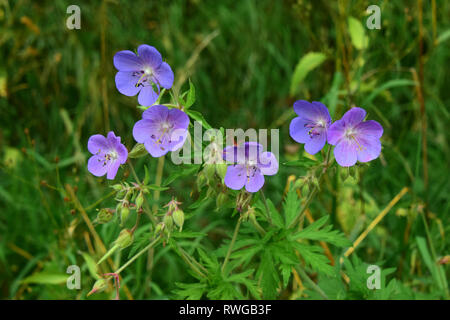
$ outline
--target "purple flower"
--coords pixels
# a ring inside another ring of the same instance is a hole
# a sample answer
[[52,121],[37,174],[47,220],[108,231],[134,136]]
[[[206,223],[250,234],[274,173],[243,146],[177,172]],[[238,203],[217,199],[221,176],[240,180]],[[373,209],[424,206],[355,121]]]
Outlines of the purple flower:
[[336,146],[334,149],[334,155],[337,162],[340,166],[345,167],[353,166],[357,161],[366,162],[376,159],[379,155],[381,151],[381,144],[380,139],[383,134],[383,128],[379,123],[373,120],[363,121],[366,115],[366,111],[362,108],[354,107],[345,113],[343,117],[332,124],[328,130],[328,143]]
[[164,155],[169,151],[175,151],[182,147],[184,143],[188,133],[187,129],[189,124],[189,117],[182,111],[178,109],[169,109],[165,106],[161,105],[154,105],[143,112],[142,119],[135,124],[133,130],[133,136],[136,141],[143,144],[152,157],[160,157]]
[[93,155],[88,161],[88,171],[97,176],[102,176],[107,174],[107,179],[114,179],[120,165],[125,163],[128,156],[128,152],[125,146],[121,142],[121,138],[115,136],[114,132],[110,131],[106,138],[99,134],[91,136],[88,141],[88,149]]
[[322,103],[314,101],[311,103],[304,100],[299,100],[294,103],[294,110],[298,116],[291,121],[289,130],[290,132],[290,136],[297,142],[306,144],[304,145],[305,151],[312,155],[313,155],[320,151],[325,145],[327,138],[327,129],[331,123],[331,119],[327,107]]
[[227,187],[236,190],[241,190],[245,185],[245,189],[249,192],[257,192],[264,184],[264,175],[275,175],[278,171],[278,162],[274,154],[270,152],[262,152],[263,146],[255,142],[247,142],[239,146],[231,146],[224,148],[223,157],[225,161],[235,163],[232,165],[228,166],[224,181]]
[[118,71],[115,77],[116,86],[120,93],[129,96],[134,96],[139,92],[138,100],[139,104],[145,106],[151,106],[158,98],[160,91],[160,86],[167,89],[171,88],[174,80],[174,75],[170,67],[167,63],[162,61],[161,54],[153,47],[145,44],[138,47],[138,55],[128,50],[117,52],[114,57],[114,65]]

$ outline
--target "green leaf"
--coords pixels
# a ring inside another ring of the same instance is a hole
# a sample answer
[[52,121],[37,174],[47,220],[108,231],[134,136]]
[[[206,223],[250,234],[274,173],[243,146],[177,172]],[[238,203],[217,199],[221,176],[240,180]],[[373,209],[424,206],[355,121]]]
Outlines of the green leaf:
[[196,173],[200,167],[200,165],[184,165],[182,166],[178,166],[178,168],[172,171],[172,172],[167,179],[163,182],[162,186],[167,186],[177,179],[182,177],[195,175]]
[[211,125],[208,124],[204,117],[200,112],[192,110],[185,110],[186,113],[193,119],[199,122],[201,122],[202,126],[207,130],[212,128]]
[[195,93],[195,88],[193,84],[189,78],[189,90],[187,94],[187,99],[186,97],[185,105],[184,105],[186,109],[193,105],[195,101],[196,98]]
[[205,293],[207,289],[207,285],[204,283],[192,283],[187,284],[179,283],[175,283],[176,286],[180,288],[181,289],[175,289],[174,292],[178,297],[180,299],[194,300],[198,300],[202,298],[203,294]]
[[349,17],[348,20],[348,24],[349,32],[352,44],[356,49],[361,50],[367,48],[369,40],[365,32],[365,30],[361,22],[357,19],[353,17]]
[[285,227],[289,226],[296,217],[300,210],[301,201],[298,197],[295,188],[291,187],[288,192],[286,196],[286,198],[283,204],[283,208],[285,217]]
[[170,235],[174,238],[194,238],[207,236],[207,234],[206,233],[198,232],[183,231],[181,232],[175,232]]
[[306,263],[308,265],[314,270],[318,272],[321,272],[328,275],[333,275],[333,267],[329,263],[328,258],[324,255],[322,247],[314,245],[308,245],[297,242],[293,242],[293,246],[295,247]]
[[293,240],[304,239],[322,241],[330,243],[339,247],[349,246],[351,243],[345,236],[345,235],[337,230],[331,230],[333,225],[323,226],[327,221],[329,217],[328,215],[321,218],[302,230],[293,235],[291,239]]
[[267,199],[267,204],[269,208],[269,210],[271,214],[272,221],[277,227],[282,228],[284,225],[282,216],[280,214],[273,203],[270,199]]
[[290,161],[283,163],[284,165],[289,166],[300,167],[309,168],[313,166],[318,165],[318,162],[314,160],[310,159],[306,157],[302,157],[301,159]]
[[288,264],[281,264],[280,266],[280,270],[282,275],[283,281],[283,286],[286,288],[289,282],[290,276],[291,274],[292,266]]
[[93,278],[98,279],[100,278],[98,274],[98,267],[95,261],[88,253],[84,252],[81,253],[81,254],[86,263],[87,266],[90,273]]
[[450,29],[449,29],[445,31],[436,39],[437,44],[440,44],[450,38]]
[[132,149],[128,154],[128,157],[131,158],[138,158],[144,156],[148,154],[147,150],[145,148],[144,144],[138,143],[136,143]]
[[69,276],[68,274],[58,273],[38,272],[22,280],[21,283],[26,284],[59,284],[66,283]]
[[413,81],[408,79],[395,79],[387,82],[373,90],[369,96],[364,100],[362,105],[364,106],[370,104],[373,100],[378,95],[385,90],[395,87],[404,86],[413,86],[417,83]]
[[275,299],[276,297],[277,289],[279,280],[277,270],[276,270],[273,257],[268,249],[263,254],[260,265],[259,270],[260,275],[261,273],[261,286],[263,294],[264,299]]
[[296,67],[291,80],[290,89],[290,95],[293,96],[299,92],[300,84],[305,77],[307,76],[310,71],[317,67],[325,61],[326,55],[322,53],[318,52],[309,52],[301,58]]
[[416,238],[416,242],[423,259],[434,280],[439,288],[443,290],[447,289],[447,283],[444,271],[443,271],[442,267],[436,264],[431,257],[425,238],[417,236]]

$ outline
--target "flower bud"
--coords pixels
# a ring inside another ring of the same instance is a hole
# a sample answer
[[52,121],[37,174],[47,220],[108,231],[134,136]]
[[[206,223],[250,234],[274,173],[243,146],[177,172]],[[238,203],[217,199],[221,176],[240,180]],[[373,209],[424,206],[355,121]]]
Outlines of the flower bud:
[[119,190],[116,195],[116,199],[123,199],[126,195],[126,190],[124,189],[120,190]]
[[135,201],[136,206],[136,210],[139,210],[141,208],[144,201],[144,196],[142,192],[140,192]]
[[249,209],[247,211],[247,215],[249,220],[252,221],[256,221],[256,217],[255,210],[253,207],[249,207]]
[[134,238],[134,234],[129,230],[127,229],[123,229],[120,233],[118,237],[115,242],[119,247],[121,249],[123,249],[129,246],[133,243]]
[[220,164],[216,164],[216,171],[219,176],[222,180],[224,179],[227,171],[228,165],[225,163],[218,163]]
[[209,186],[207,191],[206,194],[206,198],[212,198],[216,196],[216,191],[214,187],[215,186]]
[[172,215],[173,219],[173,220],[175,223],[180,229],[181,232],[184,222],[184,212],[180,209],[178,209],[174,211]]
[[125,222],[129,216],[130,210],[129,211],[128,205],[122,204],[120,211],[120,216],[121,226],[124,225]]
[[113,217],[113,212],[111,209],[107,208],[102,208],[98,213],[95,221],[100,224],[108,223]]
[[161,232],[163,231],[165,227],[164,223],[160,222],[162,223],[160,223],[156,226],[155,231],[156,234]]
[[202,171],[198,173],[196,183],[198,190],[199,190],[206,184],[206,180],[207,180],[205,175],[203,171]]
[[116,184],[114,185],[113,185],[110,187],[114,189],[112,190],[119,191],[123,189],[123,186],[120,184]]
[[100,278],[95,282],[93,287],[91,291],[86,295],[89,296],[94,293],[101,292],[107,287],[107,279]]
[[168,229],[172,229],[173,225],[173,220],[172,215],[165,215],[163,221],[164,223],[167,228]]
[[147,150],[145,148],[144,144],[138,143],[137,143],[128,154],[128,157],[131,158],[138,158],[146,155],[147,154],[148,154]]
[[214,179],[215,171],[215,165],[213,164],[205,164],[203,171],[205,173],[206,179],[210,182]]
[[220,208],[221,207],[225,205],[228,199],[228,197],[227,193],[223,192],[220,192],[217,197],[216,200],[216,207]]

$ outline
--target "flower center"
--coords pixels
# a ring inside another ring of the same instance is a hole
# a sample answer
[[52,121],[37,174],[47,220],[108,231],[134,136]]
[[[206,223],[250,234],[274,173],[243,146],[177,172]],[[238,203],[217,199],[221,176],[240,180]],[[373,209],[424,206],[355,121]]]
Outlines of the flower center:
[[321,134],[322,129],[326,127],[326,123],[325,120],[321,119],[318,119],[320,120],[314,122],[310,122],[304,125],[305,128],[309,128],[308,135],[309,133],[310,138],[314,138],[316,136]]
[[170,124],[167,122],[163,122],[161,125],[161,127],[164,132],[168,130],[167,129],[171,128],[170,127]]
[[152,69],[150,67],[146,67],[145,69],[144,67],[144,74],[148,76],[151,76],[153,73]]
[[[103,155],[103,159],[99,158],[98,160],[99,162],[103,162],[103,166],[106,166],[109,162],[114,161],[118,159],[118,155],[116,151],[114,150],[110,150],[110,151],[106,153]],[[97,154],[98,155],[100,155],[102,151],[100,149]]]
[[146,81],[153,76],[153,71],[150,67],[146,67],[141,71],[133,73],[134,76],[136,76],[140,74],[140,77],[135,85],[136,87],[143,86],[144,86],[144,82],[148,82]]
[[248,167],[252,167],[256,165],[257,164],[256,160],[255,160],[251,159],[253,160],[249,160],[248,159],[247,164]]
[[358,147],[359,150],[361,151],[365,149],[358,140],[356,136],[357,136],[357,130],[356,130],[353,128],[348,128],[345,132],[345,138],[351,140],[355,142]]

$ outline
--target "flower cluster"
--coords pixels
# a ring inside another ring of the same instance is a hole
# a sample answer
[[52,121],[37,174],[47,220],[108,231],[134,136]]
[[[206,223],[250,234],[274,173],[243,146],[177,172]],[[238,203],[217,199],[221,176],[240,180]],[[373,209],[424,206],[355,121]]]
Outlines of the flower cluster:
[[[115,77],[116,86],[119,92],[128,96],[133,96],[139,93],[138,101],[141,106],[152,106],[143,112],[142,119],[136,123],[133,129],[133,137],[138,143],[142,143],[149,154],[153,157],[160,157],[171,151],[175,151],[182,147],[187,136],[187,130],[189,123],[189,118],[183,111],[176,109],[169,109],[162,105],[153,105],[157,100],[160,94],[160,88],[171,89],[174,79],[174,75],[171,68],[167,63],[162,61],[162,55],[153,47],[145,44],[138,47],[137,54],[128,50],[117,52],[114,57],[114,65],[118,71]],[[107,174],[107,179],[114,179],[120,165],[126,162],[128,155],[127,149],[120,141],[120,137],[116,137],[113,132],[109,132],[107,138],[97,134],[90,137],[88,144],[88,149],[93,155],[88,162],[88,169],[94,176],[102,176]]]
[[264,175],[275,175],[278,171],[278,162],[274,154],[270,152],[262,152],[263,148],[262,145],[255,142],[247,142],[238,146],[231,146],[224,148],[223,157],[225,161],[233,163],[232,165],[228,166],[224,181],[227,187],[236,190],[241,190],[245,185],[245,189],[249,192],[256,192],[261,189],[265,182]]
[[[170,66],[162,60],[162,55],[153,47],[145,44],[138,47],[137,53],[127,50],[117,52],[114,57],[114,65],[118,71],[115,77],[116,86],[119,92],[130,97],[138,94],[138,103],[143,106],[150,106],[142,113],[142,119],[136,122],[133,128],[133,136],[137,143],[153,157],[162,157],[170,151],[176,151],[182,147],[188,135],[189,117],[185,112],[176,108],[169,109],[166,105],[155,104],[159,97],[162,88],[169,89],[173,86],[174,75]],[[313,155],[320,151],[327,142],[334,147],[334,155],[338,164],[344,167],[352,166],[358,162],[367,162],[377,158],[381,151],[380,139],[383,133],[383,127],[374,120],[364,121],[366,114],[365,110],[355,107],[346,112],[342,118],[333,123],[327,107],[323,103],[297,100],[293,107],[297,116],[291,122],[289,128],[290,135],[296,142],[304,144],[305,151]],[[278,161],[272,152],[263,152],[262,145],[255,142],[247,142],[237,146],[226,147],[223,152],[223,159],[229,164],[223,181],[229,189],[239,190],[243,188],[249,192],[256,192],[264,186],[265,175],[275,175],[278,171]],[[108,179],[114,179],[121,164],[126,162],[128,155],[127,149],[113,132],[109,132],[107,137],[98,134],[91,136],[88,142],[88,150],[93,154],[88,163],[88,170],[96,176],[106,175]]]
[[364,121],[366,114],[365,110],[358,107],[354,107],[347,111],[341,119],[332,123],[327,107],[319,102],[311,102],[300,100],[294,103],[294,110],[298,116],[291,121],[290,126],[290,136],[296,141],[305,145],[305,151],[313,155],[322,149],[327,141],[331,145],[335,146],[334,151],[334,155],[337,163],[343,167],[349,167],[355,165],[357,161],[362,162],[368,162],[375,159],[380,155],[381,149],[381,144],[380,139],[383,134],[383,128],[379,123],[373,120]]

